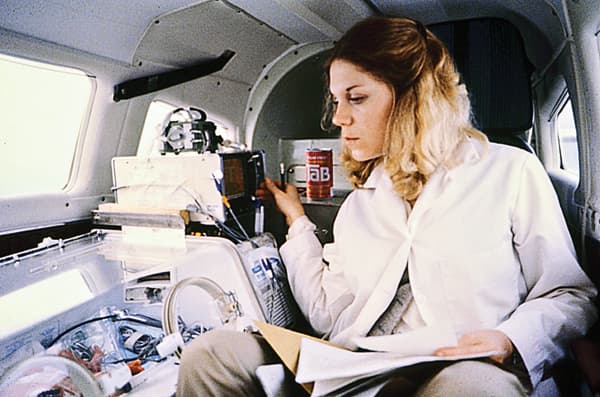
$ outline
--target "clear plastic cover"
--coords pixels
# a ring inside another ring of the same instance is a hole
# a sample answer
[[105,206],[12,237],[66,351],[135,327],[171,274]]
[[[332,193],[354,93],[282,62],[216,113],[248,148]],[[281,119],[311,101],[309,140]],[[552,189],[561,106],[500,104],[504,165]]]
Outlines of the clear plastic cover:
[[69,397],[74,396],[97,397],[104,396],[101,388],[95,377],[84,367],[76,362],[63,357],[45,355],[33,357],[20,363],[7,372],[0,381],[0,397],[59,397]]

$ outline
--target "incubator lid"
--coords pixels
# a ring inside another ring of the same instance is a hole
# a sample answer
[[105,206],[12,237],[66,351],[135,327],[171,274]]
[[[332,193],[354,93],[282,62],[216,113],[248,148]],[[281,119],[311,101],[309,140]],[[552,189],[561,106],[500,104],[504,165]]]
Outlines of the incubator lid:
[[174,278],[182,278],[194,272],[203,262],[203,258],[212,262],[218,258],[225,269],[232,264],[241,269],[239,256],[233,243],[221,238],[186,236],[182,245],[139,244],[123,238],[123,232],[116,230],[94,230],[87,234],[63,240],[48,240],[36,248],[0,258],[0,312],[6,314],[0,326],[0,340],[90,301],[99,298],[116,287],[148,275],[164,275],[165,280],[170,281]]

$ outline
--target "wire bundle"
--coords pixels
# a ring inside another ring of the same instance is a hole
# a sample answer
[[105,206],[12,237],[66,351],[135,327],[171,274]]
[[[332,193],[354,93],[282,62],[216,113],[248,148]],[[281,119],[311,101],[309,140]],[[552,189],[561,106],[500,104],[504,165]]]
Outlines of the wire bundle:
[[185,344],[189,343],[193,339],[200,335],[213,329],[212,327],[206,327],[201,324],[193,324],[188,326],[180,315],[177,319],[178,324],[178,328],[181,335]]
[[123,347],[137,355],[134,359],[139,359],[143,361],[153,356],[159,356],[156,347],[162,340],[162,334],[157,337],[139,331],[127,325],[123,325],[119,327],[119,341]]
[[[201,277],[185,278],[180,281],[171,288],[165,299],[163,307],[163,330],[166,336],[180,331],[179,325],[183,324],[183,331],[190,340],[198,334],[202,333],[209,330],[202,326],[194,330],[186,328],[182,318],[176,315],[175,310],[176,299],[181,290],[190,286],[198,287],[206,291],[214,299],[218,301],[226,297],[225,300],[228,301],[228,294],[215,282],[209,278]],[[239,314],[239,305],[237,301],[224,304],[224,310],[227,315],[223,323],[227,323],[236,318]],[[175,350],[176,357],[181,357],[181,348],[179,347]]]

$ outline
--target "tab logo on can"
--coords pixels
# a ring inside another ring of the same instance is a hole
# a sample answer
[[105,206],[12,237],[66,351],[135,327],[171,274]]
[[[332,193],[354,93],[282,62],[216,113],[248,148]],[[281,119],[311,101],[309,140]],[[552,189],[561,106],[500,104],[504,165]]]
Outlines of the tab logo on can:
[[327,199],[332,197],[333,179],[333,168],[332,149],[307,148],[306,151],[306,178],[307,198],[316,199]]
[[308,177],[307,180],[311,182],[329,182],[331,178],[330,171],[328,167],[324,167],[318,164],[306,164]]

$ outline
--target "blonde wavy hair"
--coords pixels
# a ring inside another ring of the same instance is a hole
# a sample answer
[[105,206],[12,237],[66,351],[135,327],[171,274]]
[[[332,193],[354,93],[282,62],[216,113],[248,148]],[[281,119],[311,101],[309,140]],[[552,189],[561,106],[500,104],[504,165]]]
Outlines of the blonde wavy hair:
[[[419,22],[405,18],[371,17],[353,26],[335,45],[325,65],[327,82],[330,66],[334,60],[348,61],[393,88],[393,105],[387,124],[383,153],[381,157],[361,162],[353,159],[345,147],[340,159],[348,173],[350,181],[356,188],[362,186],[375,166],[382,162],[393,183],[395,189],[404,200],[412,202],[418,197],[430,176],[438,166],[455,167],[460,163],[456,151],[459,144],[468,137],[473,137],[487,144],[487,137],[472,126],[470,119],[470,103],[466,87],[459,83],[460,78],[450,54],[442,42]],[[325,96],[325,110],[321,121],[322,129],[332,129],[332,119],[336,109],[330,93]]]

